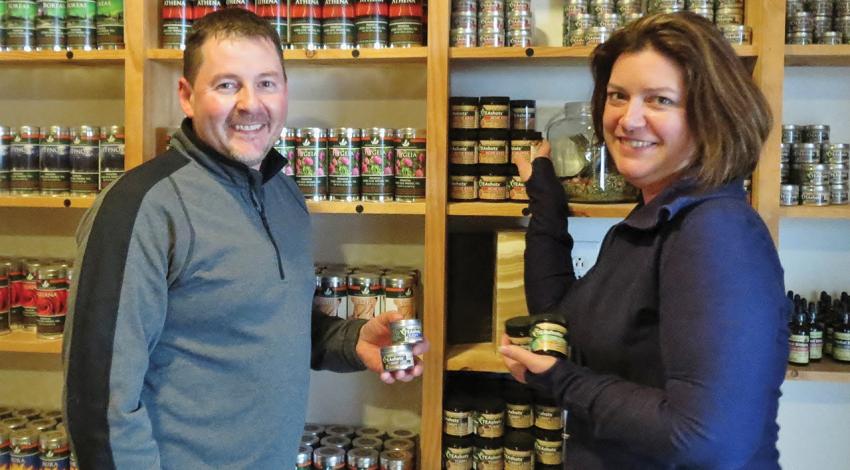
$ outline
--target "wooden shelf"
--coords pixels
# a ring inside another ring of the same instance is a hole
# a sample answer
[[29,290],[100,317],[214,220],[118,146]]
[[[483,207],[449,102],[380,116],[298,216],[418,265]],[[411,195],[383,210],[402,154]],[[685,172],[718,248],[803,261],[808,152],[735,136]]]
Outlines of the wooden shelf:
[[[522,217],[530,215],[527,204],[511,202],[496,203],[480,202],[456,202],[448,204],[447,213],[453,216],[516,217]],[[636,205],[632,203],[612,204],[599,204],[571,203],[569,207],[570,215],[575,217],[620,218],[626,217]]]
[[6,51],[0,52],[0,63],[7,64],[11,63],[26,64],[55,64],[100,65],[104,64],[123,65],[126,55],[125,50],[96,50],[92,51],[74,50],[70,51],[55,52],[53,51],[34,51],[30,52],[22,51]]
[[[493,344],[488,342],[447,346],[446,361],[446,370],[453,371],[471,371],[504,373],[508,372],[502,361],[501,357]],[[829,358],[825,358],[817,363],[812,363],[807,366],[789,366],[786,375],[786,380],[832,382],[850,382],[850,363],[840,363]]]
[[15,330],[11,334],[0,336],[0,352],[28,353],[45,354],[61,354],[62,348],[62,343],[61,339],[53,340],[41,339],[36,337],[36,333],[32,331]]
[[801,206],[786,206],[780,207],[780,216],[788,218],[813,218],[836,219],[850,219],[850,205],[811,206]]
[[358,201],[349,202],[339,201],[307,201],[307,207],[312,214],[351,214],[374,215],[425,215],[425,202],[380,202]]
[[55,197],[49,196],[11,196],[5,195],[0,197],[0,207],[42,208],[62,208],[85,209],[91,207],[95,199],[94,197],[64,196],[59,196]]
[[[587,62],[595,46],[574,46],[570,47],[554,46],[533,46],[528,48],[516,47],[477,47],[471,48],[451,47],[449,51],[450,59],[456,61],[481,61],[530,60],[558,60],[570,62]],[[757,50],[751,45],[737,45],[733,46],[740,57],[753,58],[757,56]]]
[[843,45],[785,45],[785,66],[850,66],[850,45],[845,44]]
[[[412,47],[411,48],[361,49],[332,49],[311,51],[307,50],[284,50],[284,58],[287,62],[291,61],[307,64],[334,64],[357,63],[368,64],[393,63],[425,63],[427,58],[427,47]],[[174,49],[150,49],[145,53],[148,59],[166,62],[181,62],[183,58],[183,51]]]

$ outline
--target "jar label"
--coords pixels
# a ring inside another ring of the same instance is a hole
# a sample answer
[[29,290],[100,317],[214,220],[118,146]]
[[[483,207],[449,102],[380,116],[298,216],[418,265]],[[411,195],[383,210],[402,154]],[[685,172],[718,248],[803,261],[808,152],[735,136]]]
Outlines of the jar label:
[[488,438],[492,438],[501,437],[504,432],[504,412],[500,413],[478,413],[475,418],[476,428],[476,434],[481,437]]
[[464,176],[452,175],[450,181],[450,198],[454,200],[473,200],[477,199],[478,191],[477,184],[478,178],[475,176]]
[[850,361],[850,332],[838,332],[834,332],[832,352],[834,359],[842,361]]
[[508,163],[508,151],[507,142],[503,140],[480,140],[478,153],[479,163],[488,164],[503,164]]
[[534,470],[534,452],[531,450],[521,450],[505,448],[504,451],[504,470]]
[[38,452],[31,454],[12,454],[10,457],[10,468],[17,470],[35,470],[40,468],[40,460]]
[[512,162],[517,162],[520,158],[527,162],[531,162],[532,155],[531,154],[531,141],[519,140],[511,141],[511,158]]
[[480,109],[480,120],[479,127],[483,129],[509,129],[510,124],[509,115],[509,105],[491,105],[483,104]]
[[557,407],[553,407],[538,405],[535,406],[535,426],[547,430],[560,430],[564,427],[561,418],[561,409]]
[[296,160],[295,164],[296,182],[306,197],[313,198],[323,199],[328,195],[327,182],[327,176],[325,172],[326,154],[324,147],[325,142],[312,142],[307,138],[296,149]]
[[328,165],[329,183],[329,193],[332,199],[338,199],[351,200],[359,198],[360,188],[360,157],[359,142],[350,142],[346,139],[336,143],[331,143],[329,150],[330,158]]
[[123,0],[97,0],[97,14],[96,29],[97,43],[99,48],[119,47],[123,47],[124,43],[124,9]]
[[395,187],[396,200],[405,201],[413,201],[420,200],[425,198],[425,170],[426,154],[425,139],[417,139],[409,141],[405,139],[399,145],[396,150],[395,175]]
[[444,423],[444,433],[448,435],[459,437],[465,437],[473,433],[473,425],[470,414],[469,412],[464,412],[444,411],[443,421]]
[[809,356],[810,360],[817,360],[822,358],[823,354],[823,331],[810,331],[809,338]]
[[474,456],[476,470],[503,470],[504,464],[502,447],[497,449],[476,449]]
[[444,453],[444,457],[446,468],[446,470],[472,470],[473,460],[473,451],[472,447],[447,447]]
[[562,465],[562,441],[548,441],[540,439],[535,439],[535,452],[538,462],[545,465]]
[[37,310],[36,295],[37,283],[35,279],[28,279],[22,283],[22,294],[21,301],[24,327],[28,329],[34,329],[37,324]]
[[450,149],[449,153],[450,163],[455,164],[474,164],[478,163],[477,148],[477,141],[453,140],[450,143]]
[[568,345],[566,341],[562,336],[554,335],[543,335],[537,337],[532,340],[531,347],[531,352],[547,352],[552,351],[557,352],[565,356],[568,356]]
[[385,353],[383,350],[381,354],[384,370],[389,372],[409,369],[414,366],[414,359],[412,351],[408,349],[408,351],[401,352]]
[[376,145],[370,143],[363,146],[362,151],[363,158],[361,162],[362,194],[364,199],[381,199],[387,197],[392,197],[394,190],[394,177],[393,173],[394,163],[394,153],[391,146],[378,144]]
[[325,46],[331,48],[350,47],[354,45],[355,37],[355,24],[353,18],[338,17],[336,18],[327,18],[322,21],[322,33]]
[[523,404],[507,404],[506,411],[507,425],[512,428],[519,429],[525,429],[533,426],[533,414],[531,405]]
[[357,295],[352,292],[350,287],[347,305],[347,309],[349,318],[362,319],[370,319],[379,316],[383,311],[381,303],[382,296],[374,295]]
[[342,295],[329,296],[315,295],[313,299],[313,306],[315,310],[329,316],[347,319],[347,297],[343,291]]
[[789,338],[789,362],[800,364],[805,364],[809,362],[809,354],[808,335],[799,335],[791,334]]
[[499,201],[507,199],[507,178],[504,176],[481,176],[479,179],[479,186],[478,195],[480,200]]
[[[509,198],[512,200],[528,201],[529,197],[527,191],[526,185],[519,176],[513,176],[509,185]],[[528,348],[527,344],[525,347]]]

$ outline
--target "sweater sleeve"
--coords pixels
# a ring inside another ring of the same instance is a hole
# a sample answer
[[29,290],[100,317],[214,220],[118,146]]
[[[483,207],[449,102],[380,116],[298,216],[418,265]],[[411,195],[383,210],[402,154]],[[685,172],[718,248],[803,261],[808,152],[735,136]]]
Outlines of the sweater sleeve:
[[524,281],[528,310],[530,314],[537,314],[549,311],[558,305],[575,280],[571,254],[573,240],[568,231],[568,212],[566,194],[555,174],[552,162],[547,158],[536,158],[532,164],[532,175],[526,185],[530,200],[531,217],[526,236],[526,247],[524,255]]
[[773,244],[760,221],[741,210],[704,210],[700,207],[684,222],[677,237],[665,248],[660,267],[660,346],[666,378],[663,390],[626,381],[616,376],[600,374],[563,360],[544,374],[528,377],[531,383],[554,391],[566,408],[590,423],[594,438],[619,442],[631,450],[670,464],[707,468],[742,468],[754,455],[769,426],[768,415],[777,403],[779,387],[784,377],[787,354],[787,328],[784,320],[788,306],[784,296],[783,273]]
[[69,304],[69,324],[66,330],[66,361],[65,408],[69,433],[82,468],[112,469],[117,468],[160,469],[159,449],[152,432],[151,420],[141,397],[145,377],[149,367],[149,356],[157,343],[167,315],[169,276],[175,273],[174,261],[182,255],[175,247],[175,235],[188,236],[185,221],[178,223],[162,208],[139,202],[135,207],[126,206],[125,193],[109,192],[97,212],[88,214],[78,232],[77,278],[73,287]]
[[311,337],[312,341],[311,356],[311,368],[318,370],[330,370],[336,372],[347,372],[358,371],[367,369],[355,351],[356,344],[359,339],[360,330],[367,320],[358,319],[344,320],[340,318],[326,315],[314,310],[312,316]]

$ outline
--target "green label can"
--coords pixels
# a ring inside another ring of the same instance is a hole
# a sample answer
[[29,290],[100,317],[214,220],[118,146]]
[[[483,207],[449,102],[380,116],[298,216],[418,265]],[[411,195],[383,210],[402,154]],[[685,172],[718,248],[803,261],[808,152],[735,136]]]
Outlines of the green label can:
[[69,48],[75,49],[92,50],[96,48],[96,25],[97,5],[96,0],[67,0],[67,43]]
[[407,128],[398,130],[397,139],[395,169],[395,200],[408,202],[421,201],[425,199],[425,182],[426,144],[425,129],[415,129]]
[[380,128],[369,128],[362,131],[361,187],[362,199],[370,201],[391,201],[394,193],[394,177],[393,173],[394,165],[394,129]]
[[65,0],[38,0],[38,14],[36,22],[35,40],[37,50],[60,51],[66,49],[65,38],[66,6]]
[[31,51],[35,49],[35,35],[36,21],[38,14],[37,4],[35,0],[6,0],[6,13],[4,17],[6,40],[6,48],[9,50],[20,50]]
[[124,4],[123,0],[97,0],[96,9],[96,39],[98,49],[124,49]]
[[327,138],[324,128],[303,128],[298,130],[297,134],[299,141],[296,151],[295,172],[296,183],[302,191],[306,199],[315,201],[326,200],[328,196],[327,157]]

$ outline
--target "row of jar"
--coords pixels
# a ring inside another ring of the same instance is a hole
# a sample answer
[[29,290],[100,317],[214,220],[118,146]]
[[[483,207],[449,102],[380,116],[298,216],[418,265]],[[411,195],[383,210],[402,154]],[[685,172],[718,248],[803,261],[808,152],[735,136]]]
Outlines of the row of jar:
[[347,319],[370,319],[389,311],[395,311],[402,315],[404,319],[412,319],[417,317],[417,305],[420,274],[417,269],[407,268],[384,269],[372,267],[358,267],[332,266],[318,267],[316,271],[316,286],[313,303],[314,309],[326,315]]
[[297,456],[295,468],[300,469],[316,468],[321,469],[332,468],[377,469],[379,464],[383,468],[405,470],[412,470],[416,459],[418,443],[418,437],[415,432],[405,429],[397,429],[386,432],[374,427],[356,427],[344,425],[333,425],[325,426],[309,423],[305,426]]
[[525,470],[561,470],[565,461],[564,450],[564,437],[563,433],[536,429],[529,431],[510,431],[502,438],[482,438],[443,436],[443,469],[470,469],[475,468]]
[[850,0],[786,0],[786,43],[799,45],[816,44],[850,44]]
[[0,468],[27,469],[43,469],[56,468],[65,469],[76,468],[76,460],[71,451],[61,411],[42,411],[34,408],[18,409],[0,406],[0,457]]
[[453,0],[452,5],[450,37],[450,45],[454,47],[527,47],[532,45],[534,26],[530,0],[511,0],[506,3],[504,0]]
[[0,50],[29,51],[48,51],[110,49],[124,49],[124,0],[67,0],[31,1],[6,1],[0,2],[5,11],[0,10]]
[[780,184],[780,206],[794,206],[799,205],[814,206],[847,205],[850,201],[850,193],[846,184],[840,185],[816,185]]
[[850,297],[845,291],[834,300],[825,291],[821,292],[817,302],[810,302],[789,290],[787,294],[794,305],[793,315],[789,322],[790,335],[789,340],[789,362],[796,365],[806,365],[812,362],[818,362],[825,356],[830,356],[835,360],[845,364],[850,363]]
[[52,259],[41,260],[0,257],[0,335],[8,334],[13,330],[24,330],[34,332],[39,338],[50,339],[59,339],[63,336],[67,307],[69,286],[73,277],[73,266],[71,261]]
[[86,125],[74,127],[56,125],[47,127],[23,126],[16,128],[0,126],[0,193],[10,193],[14,195],[93,195],[104,189],[124,173],[125,159],[123,126],[116,125],[99,127]]
[[845,164],[850,163],[850,144],[844,143],[819,143],[800,142],[796,143],[782,143],[780,147],[780,163],[809,164],[821,163],[830,164]]
[[449,164],[454,165],[474,165],[479,164],[498,165],[523,159],[530,162],[532,147],[542,139],[542,133],[536,131],[516,130],[512,131],[502,130],[451,130],[449,138]]
[[290,161],[283,171],[293,177],[307,200],[370,201],[397,201],[412,202],[425,200],[426,146],[426,134],[424,129],[404,128],[396,130],[387,128],[335,128],[331,129],[313,128],[285,128],[275,148]]
[[450,97],[449,122],[451,130],[489,130],[493,129],[506,130],[534,130],[536,126],[536,100],[513,100],[505,96],[465,97]]
[[503,202],[508,201],[525,202],[529,200],[525,184],[520,177],[515,164],[479,164],[477,165],[449,165],[449,187],[448,191],[450,200],[462,202],[480,201],[489,202]]
[[282,46],[294,49],[338,49],[400,47],[424,46],[426,32],[425,21],[427,17],[421,0],[269,0],[256,2],[249,0],[164,0],[161,9],[161,43],[164,48],[184,49],[193,22],[212,12],[228,7],[235,7],[247,9],[268,20],[280,36]]

